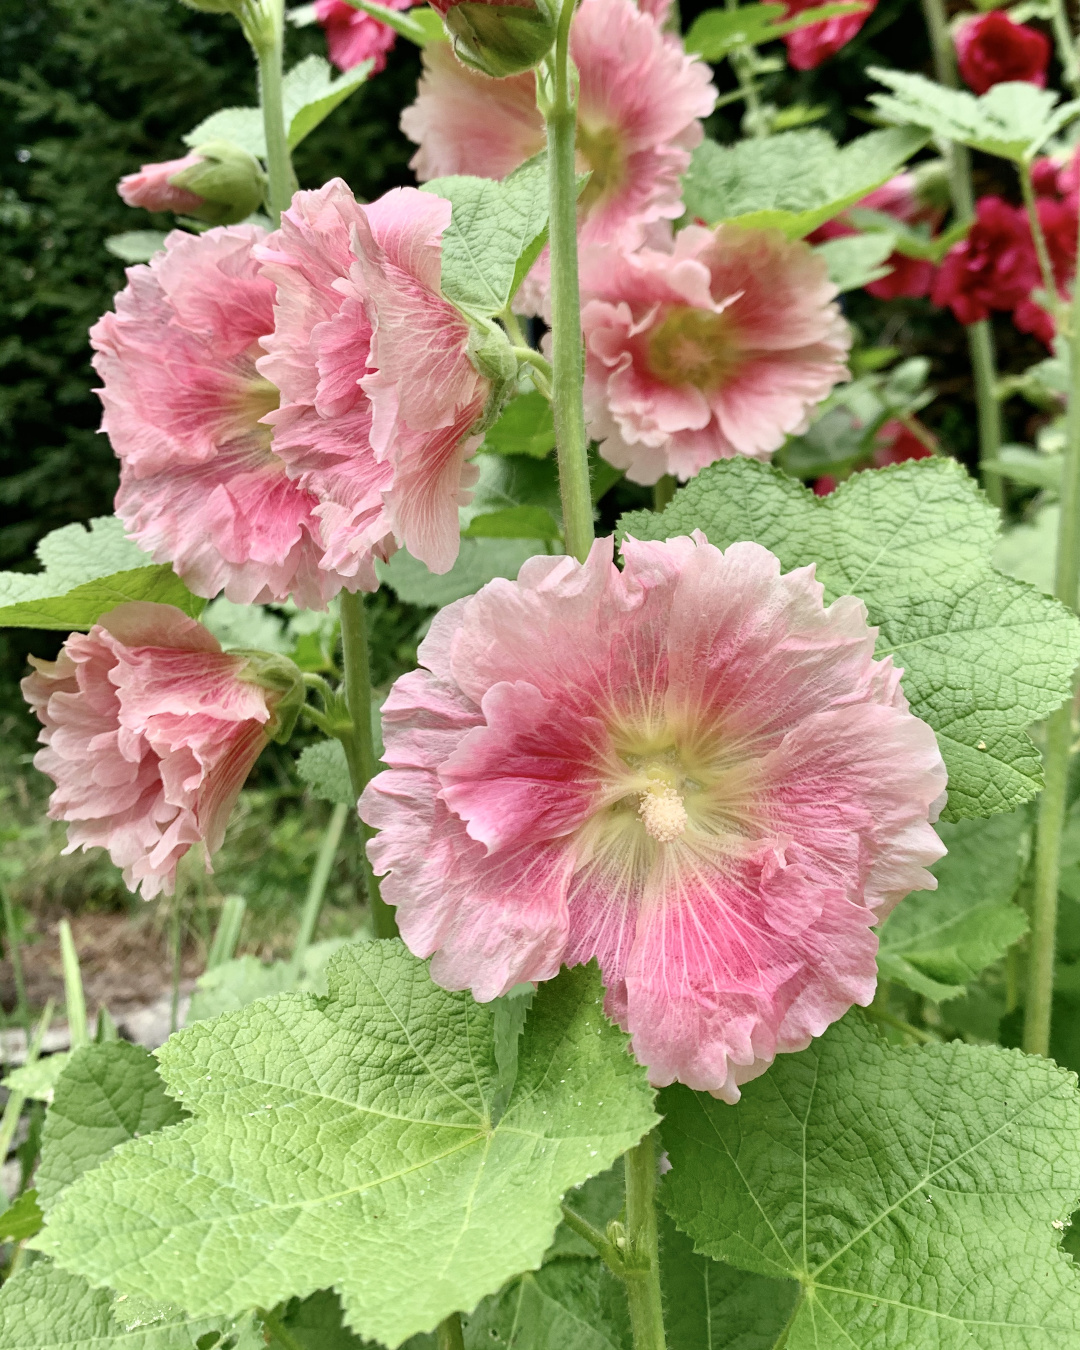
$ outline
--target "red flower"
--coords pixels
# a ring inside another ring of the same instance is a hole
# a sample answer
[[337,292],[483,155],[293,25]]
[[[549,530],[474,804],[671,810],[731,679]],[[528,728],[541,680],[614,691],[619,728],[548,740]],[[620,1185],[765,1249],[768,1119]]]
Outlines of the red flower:
[[1024,212],[994,195],[980,198],[976,206],[976,219],[966,239],[955,244],[949,251],[938,270],[931,297],[934,304],[949,307],[961,323],[968,324],[987,318],[992,309],[1012,309],[1026,301],[1039,282],[1039,269]]
[[882,301],[900,297],[922,297],[928,295],[934,282],[934,265],[929,261],[912,258],[894,251],[885,261],[884,265],[892,269],[889,274],[864,286],[866,291]]
[[[861,28],[875,7],[877,0],[866,0],[865,8],[861,11],[833,18],[798,29],[784,37],[790,65],[799,70],[808,70],[817,67],[848,43]],[[819,7],[821,0],[786,0],[785,18],[789,19],[804,11]]]
[[954,36],[960,72],[964,80],[976,94],[983,94],[996,84],[1011,81],[1027,81],[1044,88],[1051,44],[1042,33],[1015,22],[998,9],[964,21]]
[[[910,460],[933,456],[933,452],[922,438],[914,432],[908,424],[892,418],[882,425],[876,436],[872,460],[873,466],[878,468]],[[929,439],[931,434],[924,429],[925,437]]]

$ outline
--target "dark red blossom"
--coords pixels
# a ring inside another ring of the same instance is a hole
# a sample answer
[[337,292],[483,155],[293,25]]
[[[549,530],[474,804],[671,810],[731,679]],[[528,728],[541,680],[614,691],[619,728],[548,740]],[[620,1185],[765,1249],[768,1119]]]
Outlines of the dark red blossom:
[[988,318],[993,309],[1011,310],[1027,300],[1040,281],[1038,263],[1024,211],[995,196],[986,196],[977,201],[975,221],[967,237],[951,248],[940,266],[933,286],[932,299],[936,305],[949,307],[960,323],[969,324]]
[[[866,0],[865,7],[860,11],[829,19],[800,28],[784,37],[790,65],[799,70],[809,70],[817,67],[847,44],[861,28],[875,7],[877,0]],[[807,10],[819,7],[823,0],[786,0],[785,18],[791,18]]]
[[1051,44],[1042,33],[1021,24],[1016,23],[1000,10],[993,10],[964,22],[956,32],[955,41],[960,72],[964,80],[976,94],[983,94],[996,84],[1012,81],[1027,81],[1044,88]]

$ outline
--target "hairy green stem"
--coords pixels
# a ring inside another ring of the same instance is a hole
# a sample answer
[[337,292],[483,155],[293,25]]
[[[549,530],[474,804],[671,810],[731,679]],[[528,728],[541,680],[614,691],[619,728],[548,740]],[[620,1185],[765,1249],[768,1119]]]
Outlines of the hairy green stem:
[[1023,200],[1039,266],[1044,290],[1047,296],[1047,306],[1055,323],[1055,330],[1060,327],[1059,320],[1060,302],[1048,246],[1038,213],[1036,197],[1029,165],[1020,162],[1018,168]]
[[306,1350],[301,1342],[288,1331],[274,1314],[259,1307],[256,1312],[265,1329],[284,1350]]
[[[351,730],[342,740],[354,793],[358,799],[377,770],[371,723],[371,687],[367,624],[362,593],[342,591],[340,600],[341,630],[346,704],[351,722]],[[398,932],[393,910],[382,899],[378,883],[364,847],[360,852],[375,937],[395,937]],[[364,845],[374,832],[361,822]]]
[[563,0],[553,58],[549,58],[548,79],[550,98],[543,99],[547,134],[550,208],[549,238],[550,242],[552,335],[552,389],[559,477],[567,552],[584,562],[594,539],[593,516],[582,393],[583,367],[577,247],[576,94],[569,52],[569,35],[575,0]]
[[298,186],[292,165],[283,102],[284,17],[284,0],[262,0],[258,17],[248,30],[248,36],[254,49],[258,66],[260,105],[262,109],[267,156],[268,189],[267,204],[272,220],[277,224],[283,211],[288,207]]
[[626,1183],[626,1231],[624,1279],[631,1319],[634,1350],[666,1350],[666,1345],[660,1281],[655,1195],[657,1179],[657,1160],[653,1133],[649,1133],[624,1156]]
[[334,806],[322,840],[311,876],[292,957],[295,966],[299,966],[313,937],[348,813],[348,807],[341,802]]
[[[982,320],[967,326],[968,343],[975,388],[979,437],[979,460],[983,475],[983,487],[993,504],[1000,507],[1003,499],[1003,486],[999,475],[986,472],[986,467],[998,461],[1002,438],[1001,411],[997,390],[997,372],[993,334],[989,320]],[[955,49],[948,28],[947,16],[943,0],[921,0],[932,51],[937,81],[949,88],[959,88]],[[953,206],[959,221],[968,221],[974,216],[974,202],[969,155],[966,147],[951,141],[944,147]]]
[[465,1350],[463,1331],[459,1313],[455,1312],[441,1322],[436,1329],[436,1338],[438,1350]]
[[[1045,783],[1038,810],[1023,1048],[1031,1054],[1049,1054],[1061,846],[1066,807],[1068,767],[1073,738],[1072,698],[1047,718],[1044,760]],[[1061,484],[1061,509],[1056,556],[1054,593],[1059,600],[1076,610],[1080,577],[1080,285],[1075,285],[1071,304],[1069,340],[1070,389],[1067,417],[1067,433]]]
[[1078,56],[1076,40],[1070,29],[1065,0],[1053,0],[1051,18],[1057,51],[1063,70],[1064,78],[1076,95],[1080,95],[1080,60]]
[[11,964],[16,994],[16,1008],[19,1019],[29,1038],[31,1022],[30,1010],[27,995],[20,943],[13,908],[7,888],[0,882],[0,903],[3,909],[4,933],[4,942],[8,957]]
[[621,1278],[625,1277],[626,1269],[620,1252],[602,1231],[564,1204],[562,1210],[563,1218],[567,1225],[594,1248],[612,1272]]

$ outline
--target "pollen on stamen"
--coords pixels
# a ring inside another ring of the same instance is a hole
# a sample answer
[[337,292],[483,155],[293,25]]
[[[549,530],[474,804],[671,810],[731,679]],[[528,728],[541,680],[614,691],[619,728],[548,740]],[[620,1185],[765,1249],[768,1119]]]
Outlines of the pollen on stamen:
[[653,787],[642,793],[638,811],[647,832],[653,838],[662,843],[672,842],[682,835],[688,822],[688,817],[682,798],[678,792],[669,785]]

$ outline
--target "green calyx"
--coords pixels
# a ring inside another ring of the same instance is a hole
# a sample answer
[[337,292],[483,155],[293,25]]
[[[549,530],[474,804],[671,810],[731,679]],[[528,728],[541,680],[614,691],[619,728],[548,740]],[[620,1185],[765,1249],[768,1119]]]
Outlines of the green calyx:
[[214,139],[195,147],[195,152],[202,161],[169,177],[169,183],[187,190],[203,198],[203,205],[193,210],[191,215],[212,225],[228,225],[244,220],[258,209],[264,200],[266,189],[266,178],[257,160],[245,150],[229,141]]
[[270,739],[280,743],[286,743],[291,736],[297,719],[306,699],[306,692],[302,671],[290,660],[284,656],[251,649],[237,649],[230,654],[243,658],[246,664],[240,675],[241,679],[270,691],[272,696],[267,700],[272,715],[266,729]]
[[534,7],[485,4],[467,0],[452,6],[444,17],[445,26],[452,40],[456,56],[465,64],[494,78],[504,78],[534,68],[547,54],[554,42],[556,30],[555,17],[543,2]]
[[507,401],[517,391],[518,375],[518,360],[505,333],[498,325],[488,322],[480,324],[473,321],[469,346],[469,356],[475,368],[491,382],[491,389],[482,418],[472,430],[476,434],[483,432],[496,421]]

